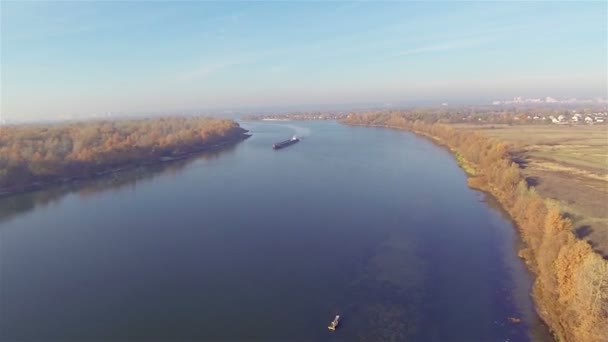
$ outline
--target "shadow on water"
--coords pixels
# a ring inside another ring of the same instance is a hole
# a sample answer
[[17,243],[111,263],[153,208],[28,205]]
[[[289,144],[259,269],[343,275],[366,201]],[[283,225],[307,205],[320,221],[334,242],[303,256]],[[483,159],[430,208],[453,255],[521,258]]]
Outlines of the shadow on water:
[[[513,237],[511,246],[511,250],[505,250],[504,264],[515,280],[512,284],[514,288],[511,295],[515,298],[510,302],[514,305],[511,309],[514,315],[508,319],[513,323],[510,318],[520,319],[520,317],[525,318],[519,324],[524,324],[529,327],[525,330],[529,332],[529,339],[533,341],[546,342],[554,340],[547,325],[541,320],[535,312],[531,300],[532,286],[535,275],[526,267],[522,263],[518,256],[519,251],[525,247],[525,243],[516,231],[517,225],[494,196],[488,193],[477,190],[483,195],[483,202],[493,209],[506,221],[510,222],[513,229],[512,234]],[[526,279],[520,277],[523,273],[530,276]]]
[[135,187],[163,175],[171,175],[177,173],[198,160],[213,160],[224,154],[233,152],[238,144],[223,146],[215,150],[202,152],[192,155],[187,158],[163,162],[156,164],[135,167],[131,169],[99,176],[91,179],[71,181],[67,183],[51,185],[39,190],[0,197],[0,223],[37,208],[47,206],[57,202],[67,195],[76,194],[83,198],[106,192],[117,191],[129,187]]

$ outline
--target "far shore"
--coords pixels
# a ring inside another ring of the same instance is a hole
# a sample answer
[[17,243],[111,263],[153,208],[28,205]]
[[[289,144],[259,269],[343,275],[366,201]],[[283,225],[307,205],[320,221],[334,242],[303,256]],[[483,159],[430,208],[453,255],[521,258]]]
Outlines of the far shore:
[[235,145],[251,137],[251,134],[243,134],[231,137],[229,139],[207,146],[203,146],[197,149],[175,155],[167,156],[155,156],[128,164],[117,167],[99,170],[88,174],[71,177],[65,177],[50,181],[36,181],[21,187],[13,189],[7,188],[0,188],[0,199],[19,194],[28,192],[39,191],[52,186],[57,185],[80,181],[89,180],[106,176],[136,169],[136,168],[161,164],[187,159],[203,153],[217,151],[225,147]]

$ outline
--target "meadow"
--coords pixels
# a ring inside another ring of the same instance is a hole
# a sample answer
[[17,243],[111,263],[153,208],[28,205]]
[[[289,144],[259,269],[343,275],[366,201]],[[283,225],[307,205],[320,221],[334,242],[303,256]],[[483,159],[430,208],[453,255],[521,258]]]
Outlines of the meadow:
[[576,234],[590,243],[596,251],[600,252],[604,257],[608,257],[608,125],[562,125],[527,125],[523,126],[495,125],[453,125],[461,129],[472,129],[510,144],[528,182],[536,187],[541,196],[556,201],[564,213],[573,221]]

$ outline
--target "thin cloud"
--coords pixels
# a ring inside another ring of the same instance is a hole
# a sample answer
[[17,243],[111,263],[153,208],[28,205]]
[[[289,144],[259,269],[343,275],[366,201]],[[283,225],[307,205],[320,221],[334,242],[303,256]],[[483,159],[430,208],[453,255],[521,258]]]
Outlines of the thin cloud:
[[[203,64],[191,70],[182,73],[178,76],[178,80],[185,81],[196,79],[203,79],[210,75],[235,66],[240,65],[253,63],[261,59],[275,56],[283,53],[299,51],[304,51],[311,48],[319,48],[323,46],[323,41],[309,44],[302,44],[293,47],[265,50],[250,55],[239,60],[235,60]],[[415,47],[390,55],[386,59],[396,58],[411,55],[425,53],[463,49],[482,45],[496,40],[496,37],[475,37],[471,38],[461,38],[432,44],[428,44]],[[280,73],[286,71],[286,66],[277,66],[268,69],[268,73]],[[327,50],[329,54],[343,55],[349,51],[337,51]],[[353,47],[351,52],[360,50],[363,51],[370,47]]]
[[431,52],[446,51],[455,50],[473,47],[483,45],[492,42],[497,39],[493,37],[480,37],[478,38],[474,38],[460,39],[448,41],[432,44],[421,45],[421,46],[411,48],[392,55],[391,57],[399,57],[404,56],[424,53]]
[[232,67],[242,65],[254,63],[265,58],[268,58],[287,51],[287,50],[280,48],[278,49],[271,49],[263,50],[243,56],[239,59],[229,60],[225,61],[204,63],[190,70],[184,71],[177,76],[177,80],[184,81],[198,79],[203,79],[210,75]]
[[186,81],[196,79],[202,79],[210,75],[219,71],[236,65],[243,64],[242,62],[236,61],[229,61],[227,62],[213,63],[199,66],[191,70],[182,73],[178,75],[178,79],[182,81]]

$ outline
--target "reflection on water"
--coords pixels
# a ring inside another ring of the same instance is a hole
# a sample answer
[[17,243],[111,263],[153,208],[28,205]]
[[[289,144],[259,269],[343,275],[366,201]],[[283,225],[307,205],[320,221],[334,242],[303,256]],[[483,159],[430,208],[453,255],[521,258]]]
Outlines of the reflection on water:
[[23,193],[15,195],[0,197],[0,223],[13,217],[34,209],[38,207],[44,207],[55,203],[68,194],[76,194],[82,199],[96,195],[101,192],[112,192],[128,187],[135,188],[162,175],[176,175],[187,166],[201,160],[207,161],[215,159],[226,153],[233,153],[236,145],[224,145],[212,151],[200,152],[188,158],[170,161],[144,166],[109,174],[103,175],[93,179],[75,181],[68,183],[52,185],[37,191]]
[[[553,339],[546,325],[538,319],[531,297],[533,282],[533,275],[518,256],[518,252],[524,247],[524,243],[520,236],[515,231],[516,224],[509,215],[503,208],[496,198],[489,194],[483,192],[483,202],[495,211],[501,221],[506,221],[511,223],[515,229],[511,230],[503,230],[505,245],[502,256],[505,268],[513,280],[509,288],[504,289],[504,295],[510,297],[518,310],[511,318],[522,319],[518,324],[525,325],[529,333],[530,339],[536,341],[552,341]],[[500,323],[504,325],[512,324],[512,321]],[[498,226],[501,223],[495,222]]]
[[[410,134],[382,129],[348,127],[329,122],[297,123],[311,132],[308,139],[277,152],[271,144],[293,134],[293,127],[279,124],[247,123],[254,136],[234,148],[190,159],[142,168],[93,180],[0,199],[0,249],[2,253],[0,304],[0,340],[63,341],[112,340],[145,341],[155,340],[268,341],[543,341],[535,331],[540,322],[532,310],[529,294],[530,277],[512,247],[516,239],[511,223],[484,202],[484,195],[467,188],[466,178],[448,152]],[[335,334],[326,329],[336,313],[344,317]],[[509,316],[523,319],[520,324],[509,323]]]

